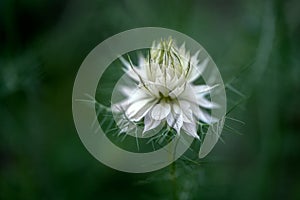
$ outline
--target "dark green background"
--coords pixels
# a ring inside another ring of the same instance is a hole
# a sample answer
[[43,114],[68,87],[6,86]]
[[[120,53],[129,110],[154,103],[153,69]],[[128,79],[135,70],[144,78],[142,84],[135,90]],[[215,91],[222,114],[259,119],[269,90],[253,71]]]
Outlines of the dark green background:
[[[175,193],[181,199],[300,199],[300,127],[300,4],[298,0],[274,1],[245,0],[181,1],[155,1],[134,0],[130,1],[36,0],[0,0],[0,175],[0,199],[172,199]],[[92,157],[83,146],[78,136],[73,123],[71,105],[72,88],[76,73],[86,55],[97,45],[110,36],[129,29],[144,26],[155,26],[173,29],[189,35],[203,45],[216,62],[228,87],[228,107],[233,109],[228,116],[244,121],[244,125],[227,119],[223,137],[224,142],[219,142],[211,154],[197,165],[187,162],[177,161],[177,192],[173,192],[175,182],[171,180],[168,167],[156,172],[144,174],[129,174],[116,171],[103,165]]]

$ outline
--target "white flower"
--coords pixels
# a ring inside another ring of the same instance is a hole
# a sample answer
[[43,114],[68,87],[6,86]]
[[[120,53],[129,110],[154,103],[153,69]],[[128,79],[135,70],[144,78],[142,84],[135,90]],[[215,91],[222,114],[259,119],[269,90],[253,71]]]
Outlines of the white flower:
[[128,76],[137,83],[137,88],[131,88],[124,86],[121,91],[128,97],[122,102],[113,105],[114,110],[122,110],[128,119],[133,122],[144,121],[144,132],[148,131],[155,128],[160,124],[166,122],[168,126],[174,128],[179,135],[182,129],[189,135],[199,139],[197,132],[198,121],[210,124],[215,120],[204,110],[215,108],[217,105],[206,99],[206,96],[214,86],[202,85],[194,85],[193,82],[200,77],[203,71],[209,62],[209,58],[199,61],[198,56],[200,51],[196,52],[192,57],[185,49],[184,43],[179,49],[171,38],[168,40],[159,42],[157,45],[154,43],[147,57],[140,55],[138,65],[134,66],[130,59],[127,61],[123,58],[120,59],[125,66],[125,71]]

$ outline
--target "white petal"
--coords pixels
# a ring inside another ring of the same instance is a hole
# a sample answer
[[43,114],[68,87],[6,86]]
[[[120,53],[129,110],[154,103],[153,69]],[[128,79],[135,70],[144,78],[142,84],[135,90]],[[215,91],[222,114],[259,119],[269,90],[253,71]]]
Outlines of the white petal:
[[180,109],[179,107],[180,111],[179,112],[174,110],[174,112],[178,114],[182,114],[183,120],[185,122],[192,123],[194,121],[193,116],[193,112],[191,108],[191,104],[188,101],[182,100],[179,101]]
[[191,69],[188,77],[189,82],[193,82],[194,81],[201,75],[208,64],[210,60],[208,59],[210,58],[207,58],[201,62],[198,66],[192,66],[192,71]]
[[131,66],[129,62],[121,56],[120,59],[120,60],[127,70],[131,69]]
[[190,109],[191,105],[192,104],[185,100],[179,100],[179,103],[181,110],[186,110]]
[[[166,74],[170,76],[170,78],[174,77],[175,73],[174,69],[169,67],[166,69]],[[171,79],[170,80],[171,82]]]
[[175,114],[181,114],[181,109],[177,104],[173,104],[172,107]]
[[142,68],[140,68],[136,66],[135,66],[131,63],[126,60],[122,57],[120,57],[121,62],[122,62],[125,67],[124,72],[125,70],[125,72],[129,77],[135,81],[140,82],[140,81],[145,79],[146,81],[147,74],[145,69],[144,71],[144,67],[146,66],[142,66]]
[[146,88],[144,87],[142,87],[143,91],[149,95],[153,97],[160,98],[159,92],[160,92],[153,82],[148,81],[146,84]]
[[198,139],[199,139],[199,137],[197,133],[197,127],[196,123],[184,123],[182,127],[183,130],[189,135]]
[[182,92],[178,98],[184,100],[195,103],[197,103],[197,99],[193,89],[191,85],[190,84],[186,84],[184,91]]
[[206,112],[202,110],[200,110],[199,115],[199,119],[204,122],[208,124],[211,124],[216,122],[218,120],[216,119]]
[[191,58],[191,62],[190,60],[192,66],[197,66],[199,62],[198,58],[200,51],[201,50],[197,51]]
[[135,89],[136,88],[132,88],[125,86],[120,86],[120,89],[119,89],[122,94],[126,96],[131,96]]
[[132,69],[132,67],[128,61],[122,57],[120,57],[120,59],[122,63],[125,67],[124,72],[131,78],[136,81],[139,81],[139,79],[137,75]]
[[213,89],[219,85],[210,86],[206,85],[198,85],[196,86],[192,86],[194,91],[195,91],[196,94],[201,94],[205,93],[206,94],[208,93]]
[[128,100],[128,104],[132,104],[138,101],[145,99],[151,99],[152,97],[142,89],[136,89],[135,91],[130,93],[130,96]]
[[158,85],[160,85],[164,86],[165,84],[165,76],[157,76],[155,83]]
[[173,75],[171,80],[170,80],[166,86],[169,90],[172,90],[176,88],[176,86],[177,88],[179,84],[178,81],[178,77],[175,73],[174,71],[174,75]]
[[193,114],[196,118],[197,119],[199,120],[200,115],[201,117],[201,112],[202,112],[199,107],[198,105],[194,104],[193,105],[192,103],[191,108],[193,112]]
[[147,60],[145,58],[142,54],[139,54],[138,57],[138,65],[142,67],[142,68],[145,67],[146,64],[148,64]]
[[193,117],[193,113],[191,109],[186,109],[188,110],[183,110],[183,121],[185,122],[192,123],[194,121]]
[[168,87],[167,89],[164,85],[160,84],[155,84],[155,86],[159,91],[161,93],[166,97],[168,96],[169,92]]
[[183,43],[179,49],[179,54],[180,54],[184,55],[185,53],[185,43]]
[[161,122],[162,121],[152,119],[149,113],[145,116],[144,120],[144,124],[145,124],[144,128],[143,133],[147,131],[151,130],[157,127]]
[[134,121],[138,121],[145,116],[148,112],[153,106],[156,102],[155,100],[151,99],[143,99],[138,101],[137,101],[130,105],[126,111],[126,115],[129,116],[127,117]]
[[219,105],[206,99],[205,97],[201,95],[202,96],[198,95],[197,97],[197,101],[198,105],[202,106],[200,107],[211,109],[220,107],[219,106]]
[[161,120],[167,117],[167,116],[170,112],[171,109],[169,104],[168,104],[164,102],[160,102],[160,103],[155,105],[152,110],[151,113],[152,118],[156,120]]
[[180,134],[180,130],[183,124],[183,118],[181,114],[179,115],[175,115],[171,113],[167,116],[167,124],[171,127],[175,129],[178,134]]
[[174,99],[179,97],[180,95],[184,90],[185,86],[183,85],[178,87],[177,87],[169,93],[169,96]]

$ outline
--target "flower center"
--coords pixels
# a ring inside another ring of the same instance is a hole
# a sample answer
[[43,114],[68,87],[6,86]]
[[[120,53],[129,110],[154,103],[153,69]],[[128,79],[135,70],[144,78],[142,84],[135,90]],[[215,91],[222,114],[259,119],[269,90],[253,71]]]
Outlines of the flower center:
[[162,101],[167,102],[165,103],[169,103],[173,101],[174,99],[169,96],[167,96],[163,95],[160,91],[159,93],[159,102]]

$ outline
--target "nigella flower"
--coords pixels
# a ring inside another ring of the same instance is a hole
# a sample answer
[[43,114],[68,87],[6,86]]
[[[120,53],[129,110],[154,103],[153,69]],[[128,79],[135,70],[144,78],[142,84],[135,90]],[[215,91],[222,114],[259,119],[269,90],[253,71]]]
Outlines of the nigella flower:
[[143,133],[155,128],[162,123],[166,123],[169,127],[174,128],[179,135],[181,130],[191,136],[199,139],[197,129],[199,122],[210,124],[215,121],[206,110],[214,108],[218,105],[205,98],[215,86],[201,85],[196,85],[192,83],[200,77],[203,71],[209,62],[208,58],[201,60],[198,59],[199,51],[192,56],[185,48],[184,43],[179,49],[173,40],[168,40],[163,40],[157,44],[153,44],[146,58],[140,54],[138,65],[134,65],[128,57],[128,61],[123,58],[121,60],[125,67],[124,69],[126,73],[131,79],[137,83],[137,88],[122,87],[122,92],[126,95],[126,100],[113,105],[114,110],[123,111],[126,119],[132,122],[144,122],[144,129]]

